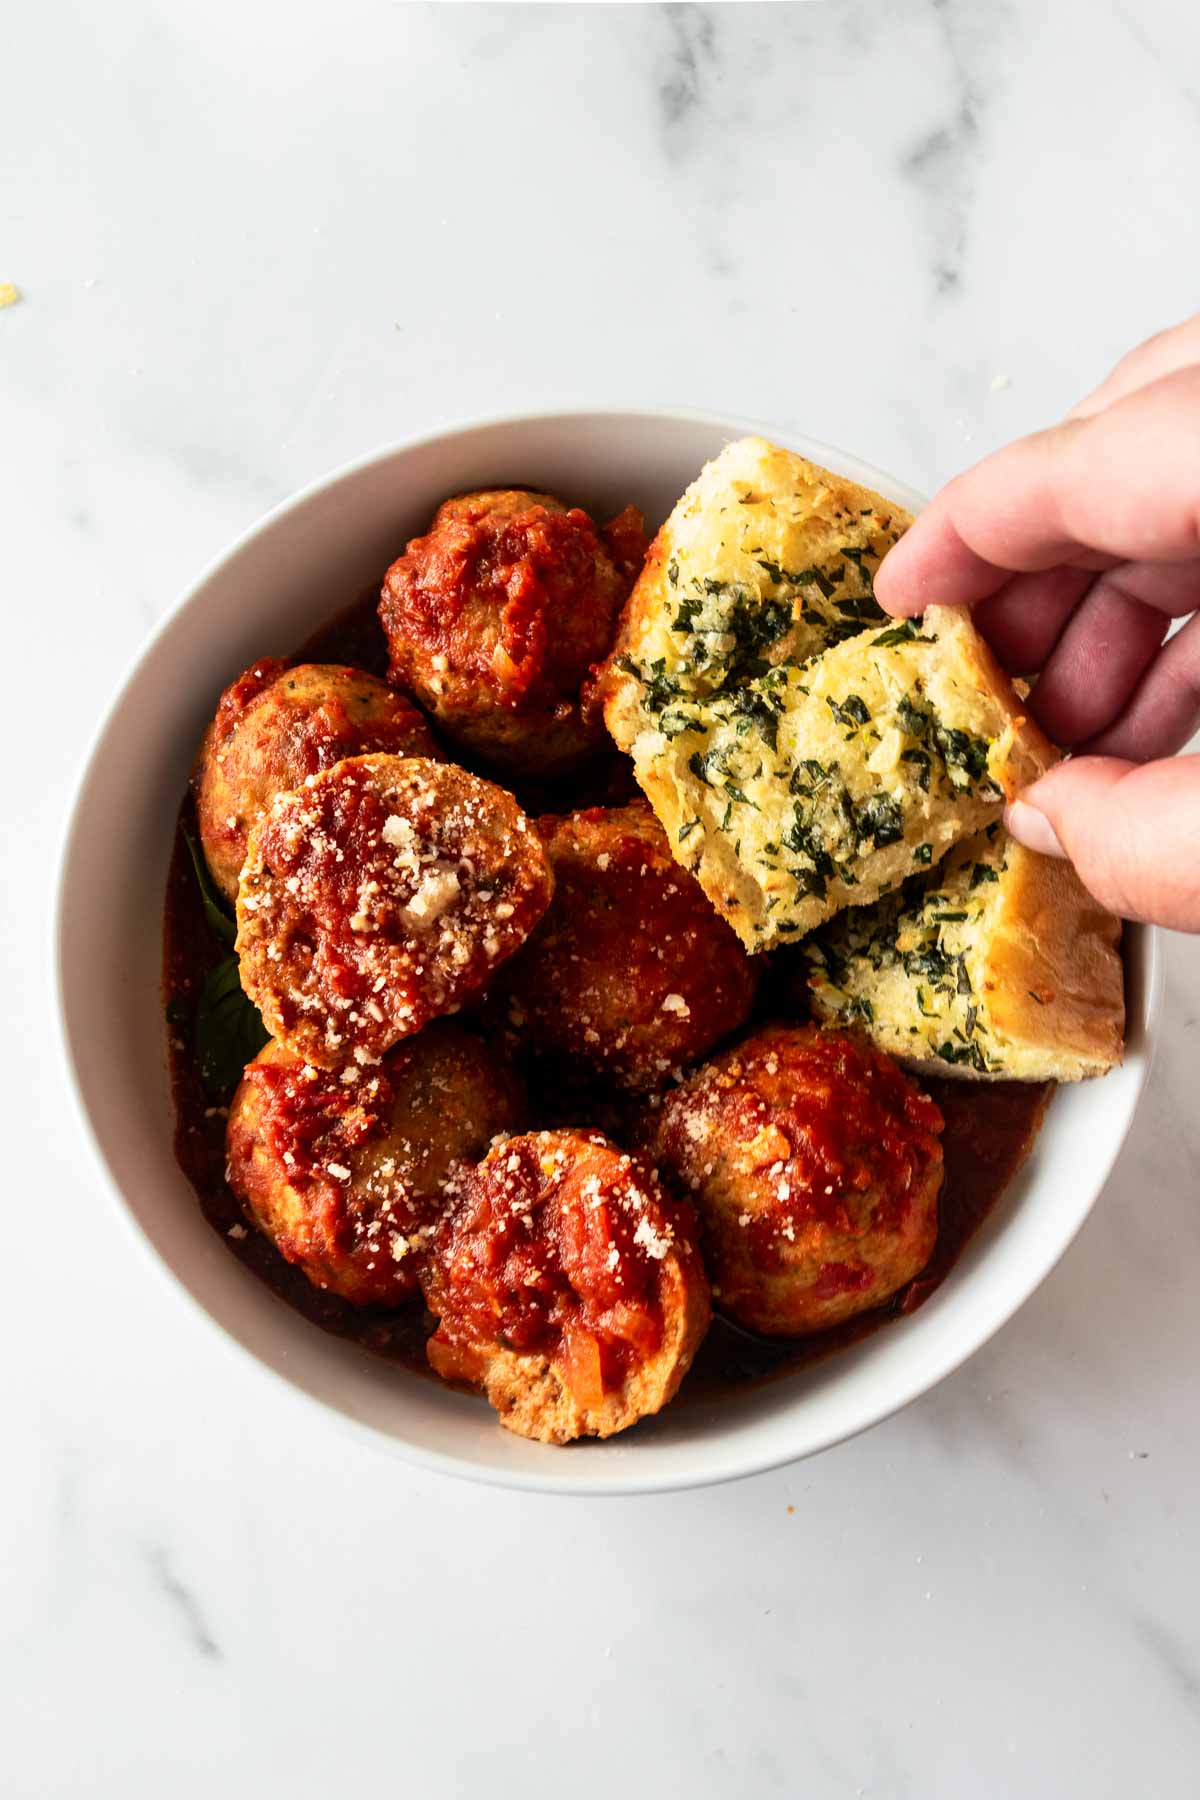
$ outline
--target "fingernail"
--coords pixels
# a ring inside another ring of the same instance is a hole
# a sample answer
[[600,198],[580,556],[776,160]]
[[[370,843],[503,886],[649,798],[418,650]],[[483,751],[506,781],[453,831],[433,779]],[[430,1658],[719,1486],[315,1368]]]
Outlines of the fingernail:
[[1005,809],[1005,824],[1012,837],[1029,849],[1046,856],[1065,858],[1066,853],[1049,819],[1037,806],[1018,798]]

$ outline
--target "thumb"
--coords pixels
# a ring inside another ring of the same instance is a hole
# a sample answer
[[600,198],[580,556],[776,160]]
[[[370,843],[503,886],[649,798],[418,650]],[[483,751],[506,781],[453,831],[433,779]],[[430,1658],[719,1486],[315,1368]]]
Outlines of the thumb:
[[1009,806],[1005,819],[1012,836],[1031,850],[1070,858],[1085,886],[1100,903],[1116,914],[1185,931],[1200,931],[1200,754],[1140,764],[1099,756],[1080,756],[1057,765]]

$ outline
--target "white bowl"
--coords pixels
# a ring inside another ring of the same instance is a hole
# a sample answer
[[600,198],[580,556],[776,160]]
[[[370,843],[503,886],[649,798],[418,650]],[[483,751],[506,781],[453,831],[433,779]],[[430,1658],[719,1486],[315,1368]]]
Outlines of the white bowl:
[[64,850],[58,921],[60,1003],[68,1063],[94,1147],[125,1213],[179,1289],[251,1357],[334,1414],[369,1430],[381,1445],[445,1472],[515,1487],[582,1493],[631,1493],[722,1481],[811,1455],[875,1423],[932,1387],[988,1339],[1046,1277],[1090,1211],[1119,1152],[1147,1075],[1158,982],[1154,934],[1134,928],[1127,935],[1129,1042],[1124,1067],[1100,1082],[1060,1092],[1030,1162],[925,1306],[832,1358],[720,1402],[676,1407],[611,1442],[554,1450],[500,1430],[485,1403],[413,1376],[315,1328],[281,1302],[235,1259],[201,1216],[195,1195],[175,1163],[160,984],[160,936],[165,874],[178,806],[196,744],[223,685],[257,656],[289,652],[335,609],[376,579],[445,494],[515,482],[554,491],[606,517],[634,499],[656,525],[703,463],[731,438],[755,428],[915,509],[922,499],[890,477],[830,447],[734,419],[688,414],[611,412],[520,418],[469,426],[388,449],[336,473],[280,506],[215,563],[173,610],[144,652],[99,733],[82,779]]

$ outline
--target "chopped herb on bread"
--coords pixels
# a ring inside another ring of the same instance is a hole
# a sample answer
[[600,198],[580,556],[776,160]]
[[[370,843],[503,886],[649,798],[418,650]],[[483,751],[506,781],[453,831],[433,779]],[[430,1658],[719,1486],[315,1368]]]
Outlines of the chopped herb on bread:
[[845,906],[867,904],[942,858],[953,844],[999,818],[1005,800],[1049,766],[1054,748],[1021,712],[1021,700],[962,609],[930,609],[922,622],[888,620],[872,598],[872,570],[910,521],[908,514],[872,493],[757,438],[732,443],[691,485],[660,532],[625,611],[617,643],[600,683],[609,731],[633,759],[635,775],[663,824],[677,860],[693,871],[710,900],[752,952],[797,939]]
[[665,828],[676,858],[694,872],[711,901],[751,950],[798,938],[847,905],[866,904],[894,888],[917,870],[938,863],[954,843],[998,819],[1005,800],[1047,768],[1055,753],[1039,731],[1019,712],[1019,700],[963,610],[930,608],[922,623],[871,630],[835,646],[800,668],[775,667],[748,684],[701,699],[662,699],[643,686],[638,729],[628,743],[637,777]]
[[901,889],[870,907],[847,909],[802,945],[813,1012],[822,1023],[859,1025],[879,1046],[912,1066],[938,1067],[940,1073],[1015,1079],[1071,1081],[1104,1073],[1121,1060],[1124,1014],[1119,922],[1091,898],[1068,863],[1025,850],[996,825],[953,849],[942,866],[911,878]]
[[[698,698],[739,687],[782,664],[796,665],[868,627],[889,624],[873,596],[873,575],[882,557],[911,522],[910,514],[890,501],[763,439],[750,437],[729,444],[689,487],[653,543],[621,624],[613,664],[629,664],[660,699]],[[619,681],[612,687],[614,716],[623,718],[638,696]],[[623,735],[610,715],[607,722],[620,743]],[[631,717],[624,735],[637,728]]]

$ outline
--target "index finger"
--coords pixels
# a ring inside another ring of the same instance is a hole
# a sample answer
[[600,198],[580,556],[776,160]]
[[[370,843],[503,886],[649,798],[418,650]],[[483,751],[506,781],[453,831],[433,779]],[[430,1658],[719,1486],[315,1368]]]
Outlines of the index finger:
[[876,575],[875,593],[886,610],[897,615],[916,615],[932,604],[970,604],[998,591],[1016,573],[1043,570],[1063,564],[1100,569],[1126,560],[1172,562],[1200,558],[1200,367],[1191,366],[1137,390],[1095,415],[1071,420],[1008,445],[948,484],[885,558]]

